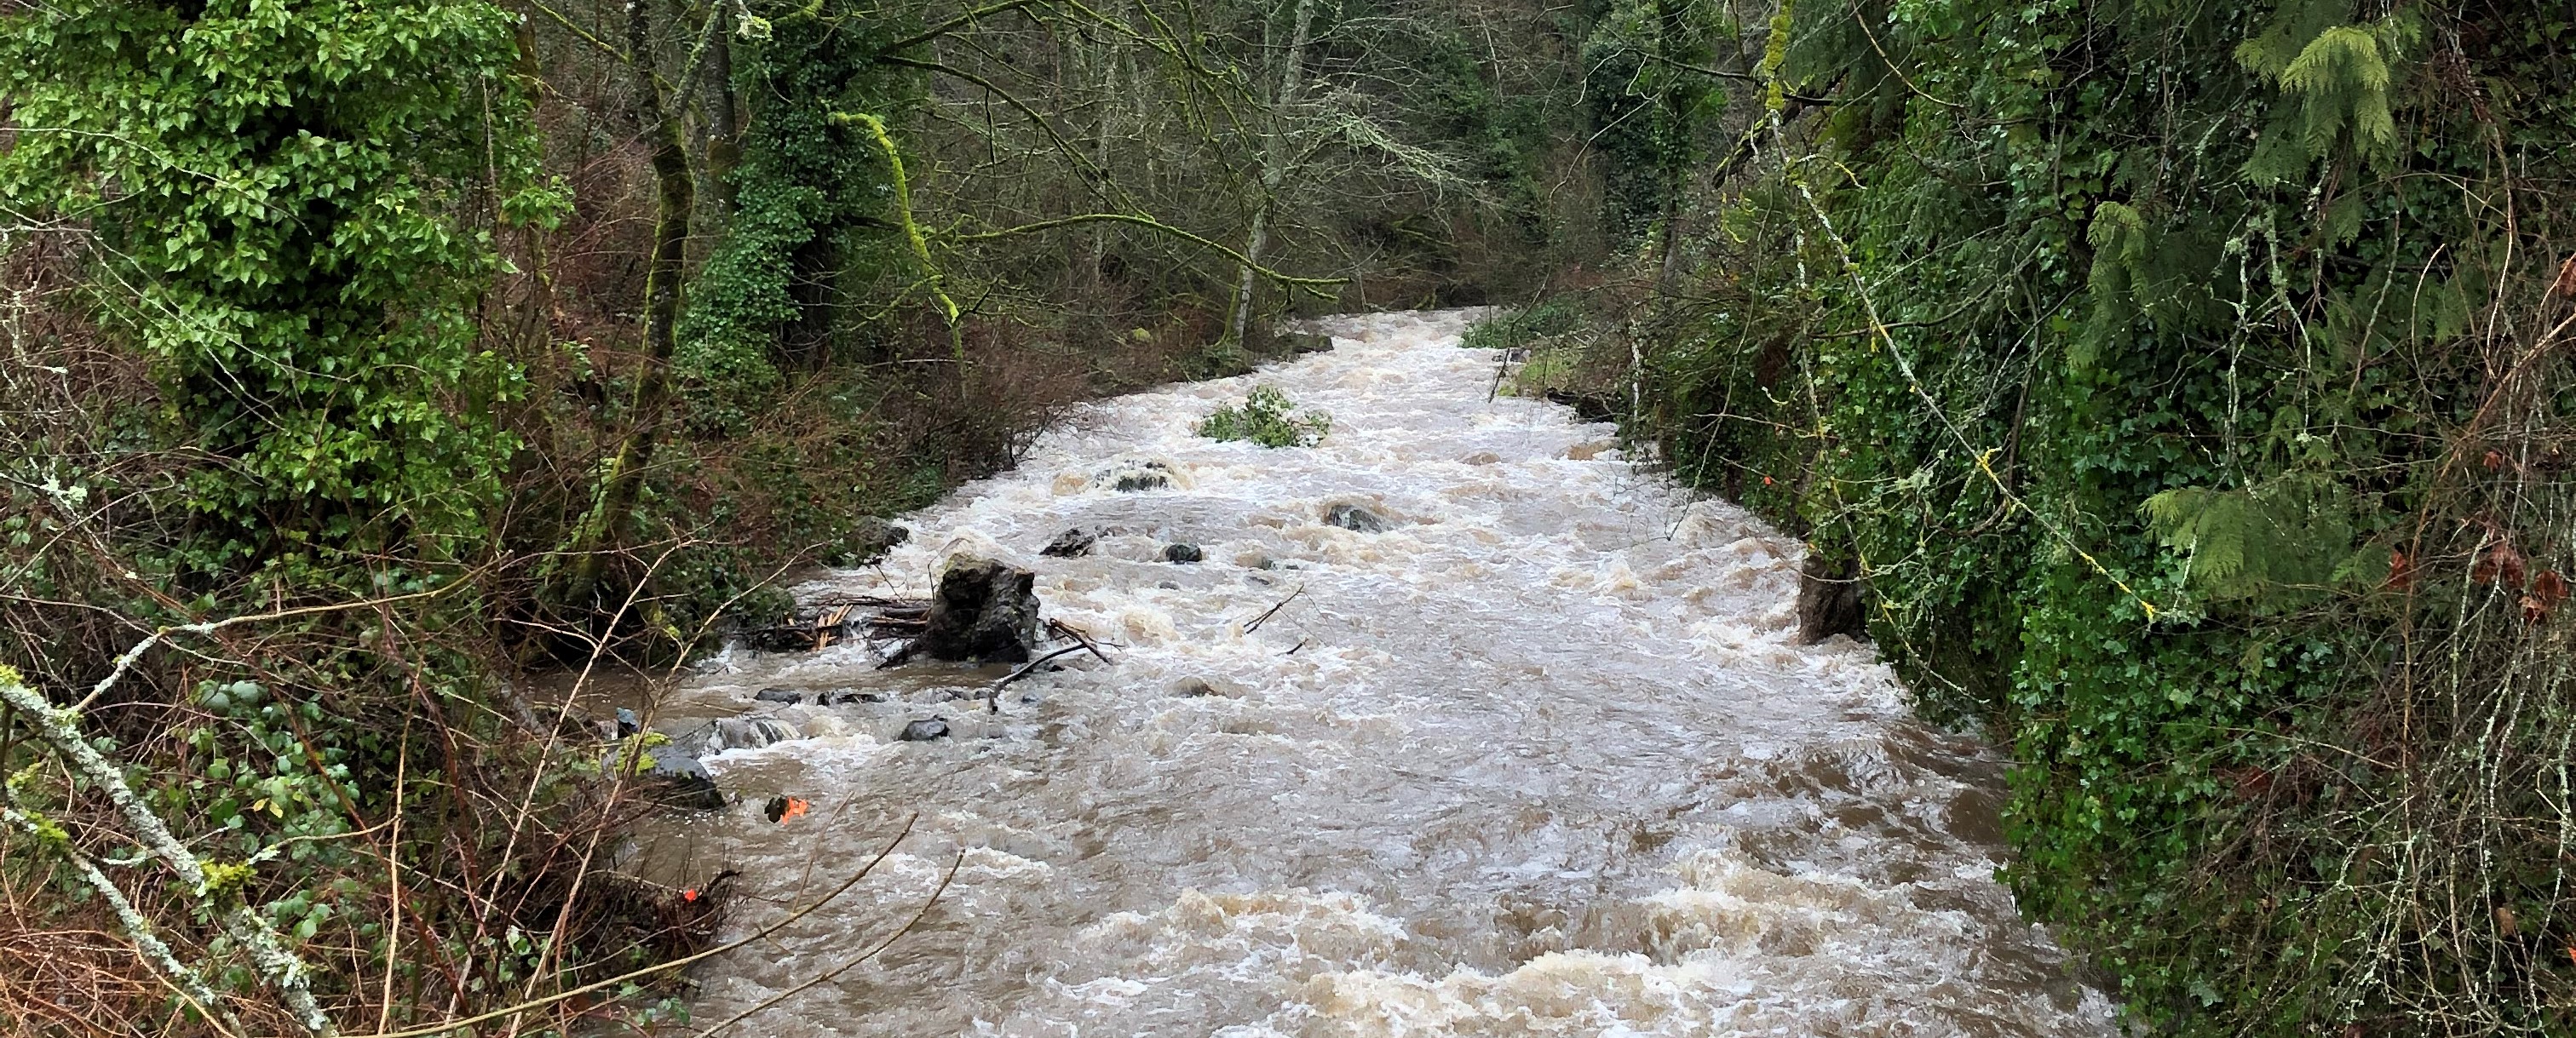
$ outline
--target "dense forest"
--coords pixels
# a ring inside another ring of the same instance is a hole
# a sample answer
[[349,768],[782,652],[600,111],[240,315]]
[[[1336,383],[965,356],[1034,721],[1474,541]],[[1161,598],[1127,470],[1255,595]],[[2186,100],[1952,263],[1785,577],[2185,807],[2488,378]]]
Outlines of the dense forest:
[[1809,543],[1808,580],[1859,591],[1863,627],[1935,718],[1989,735],[2012,759],[2006,878],[2144,1031],[2197,1034],[2439,1034],[2576,1031],[2576,818],[2568,599],[2570,326],[2576,326],[2576,11],[2508,0],[1846,0],[1193,0],[627,0],[0,0],[0,779],[0,1028],[60,1034],[530,1033],[670,1022],[713,906],[607,867],[640,798],[633,746],[610,746],[545,682],[676,666],[786,614],[783,575],[882,553],[892,516],[1008,465],[1071,403],[1170,380],[1237,374],[1297,348],[1282,321],[1338,311],[1499,304],[1467,344],[1513,351],[1513,387],[1608,416],[1675,478],[1739,502]]

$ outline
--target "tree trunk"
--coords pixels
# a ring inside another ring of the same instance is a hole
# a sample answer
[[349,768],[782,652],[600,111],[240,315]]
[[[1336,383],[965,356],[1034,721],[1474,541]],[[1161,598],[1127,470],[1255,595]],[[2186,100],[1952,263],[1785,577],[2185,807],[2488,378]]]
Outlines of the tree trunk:
[[741,149],[741,129],[731,56],[733,27],[729,13],[718,13],[723,22],[717,29],[717,37],[713,42],[711,77],[715,96],[711,109],[712,136],[706,163],[722,211],[729,216],[734,198],[729,174],[739,161]]
[[[1117,107],[1108,101],[1118,96],[1120,64],[1125,58],[1124,49],[1105,45],[1093,55],[1099,66],[1101,85],[1094,130],[1092,162],[1103,183],[1110,182],[1109,167],[1112,158],[1110,142],[1115,133],[1115,115]],[[1102,267],[1105,261],[1111,228],[1104,225],[1090,229],[1084,239],[1084,254],[1081,261],[1080,286],[1089,292],[1096,293],[1103,288]],[[1096,186],[1095,191],[1108,198],[1107,193]],[[1141,94],[1142,84],[1131,84]]]
[[1671,52],[1678,38],[1687,30],[1681,5],[1672,0],[1657,0],[1655,49],[1659,64],[1663,66],[1664,85],[1657,100],[1658,116],[1664,127],[1662,153],[1658,155],[1658,188],[1663,197],[1658,249],[1660,253],[1655,287],[1659,296],[1668,290],[1677,272],[1682,233],[1683,193],[1688,180],[1687,169],[1693,125],[1685,107],[1690,100],[1679,84],[1681,62]]
[[1277,93],[1272,100],[1268,134],[1263,143],[1260,195],[1246,238],[1243,263],[1240,268],[1234,312],[1229,323],[1228,337],[1239,344],[1245,341],[1252,310],[1256,266],[1260,263],[1266,244],[1276,194],[1285,181],[1287,160],[1284,126],[1289,110],[1296,104],[1302,81],[1303,54],[1307,46],[1314,0],[1297,0],[1291,37]]
[[651,164],[658,188],[653,248],[646,277],[645,340],[647,361],[639,376],[629,412],[629,426],[602,476],[594,506],[577,530],[569,548],[574,556],[560,601],[577,605],[594,592],[605,563],[605,550],[626,525],[655,450],[671,391],[670,366],[675,350],[675,327],[680,305],[679,291],[696,192],[678,117],[652,69],[649,0],[627,0],[627,40],[629,67],[652,145]]

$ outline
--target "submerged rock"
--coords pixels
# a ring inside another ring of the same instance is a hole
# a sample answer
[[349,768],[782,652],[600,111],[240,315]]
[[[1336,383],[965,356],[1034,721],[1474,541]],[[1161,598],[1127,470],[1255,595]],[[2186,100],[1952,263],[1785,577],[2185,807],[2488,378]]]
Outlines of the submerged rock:
[[759,690],[753,698],[758,701],[794,705],[802,702],[802,695],[791,690],[781,687],[772,687]]
[[1082,556],[1088,554],[1100,536],[1099,532],[1076,527],[1062,532],[1040,552],[1042,556],[1067,558]]
[[1201,562],[1204,557],[1203,550],[1194,544],[1176,543],[1166,546],[1163,555],[1165,560],[1172,563],[1193,564]]
[[1375,533],[1384,531],[1389,526],[1384,517],[1363,506],[1345,503],[1331,506],[1325,513],[1326,524],[1357,532]]
[[1608,395],[1580,393],[1569,390],[1551,388],[1544,392],[1544,398],[1550,402],[1574,408],[1580,421],[1588,423],[1604,423],[1616,421],[1622,409],[1620,402]]
[[1033,591],[1034,573],[993,560],[961,555],[948,563],[925,617],[925,629],[914,648],[934,659],[981,662],[1026,662],[1039,637],[1039,602]]
[[857,521],[835,550],[830,552],[826,562],[845,568],[862,567],[879,561],[894,547],[908,541],[911,531],[906,527],[877,517],[866,517]]
[[777,718],[726,718],[716,721],[706,740],[707,752],[716,753],[731,749],[755,749],[802,737],[801,733],[792,725]]
[[949,725],[942,719],[917,719],[908,723],[898,737],[902,741],[931,741],[950,735]]
[[726,805],[726,798],[708,770],[700,761],[670,746],[660,746],[645,750],[644,768],[639,778],[639,786],[647,796],[665,805],[690,810],[720,810]]
[[1165,462],[1153,460],[1123,462],[1096,475],[1093,481],[1096,485],[1122,492],[1133,492],[1167,488],[1172,482],[1171,469]]

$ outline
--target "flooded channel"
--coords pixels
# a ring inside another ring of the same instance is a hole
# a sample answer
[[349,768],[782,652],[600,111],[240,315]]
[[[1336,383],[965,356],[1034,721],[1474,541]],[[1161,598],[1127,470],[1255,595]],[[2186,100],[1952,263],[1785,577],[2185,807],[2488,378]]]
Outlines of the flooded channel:
[[[970,552],[1034,569],[1046,616],[1096,636],[1112,662],[1077,653],[1004,689],[993,713],[974,697],[1008,668],[877,667],[876,648],[856,641],[809,653],[726,652],[665,697],[663,718],[768,717],[781,741],[706,758],[735,803],[720,813],[659,819],[639,839],[632,866],[679,886],[734,868],[726,937],[754,933],[857,873],[913,815],[912,833],[865,879],[822,909],[700,969],[699,1026],[752,1014],[728,1033],[749,1038],[828,1036],[2109,1035],[2108,1008],[1996,882],[2001,766],[1976,744],[1923,726],[1872,648],[1843,639],[1795,645],[1796,545],[1732,506],[1695,497],[1621,459],[1612,431],[1547,402],[1490,396],[1494,356],[1456,345],[1469,314],[1379,314],[1335,323],[1336,349],[1245,376],[1102,401],[1044,439],[1021,467],[902,520],[912,536],[880,564],[797,586],[804,599],[926,594],[944,558]],[[1276,449],[1198,438],[1192,423],[1262,383],[1332,417],[1320,447]],[[1083,558],[1039,554],[1071,527],[1106,532]],[[762,810],[773,794],[811,805],[782,824]],[[946,737],[899,739],[919,720],[945,721]],[[1356,506],[1383,522],[1327,522],[1338,506]],[[1164,561],[1174,543],[1200,547],[1197,564]],[[764,689],[788,689],[796,706],[755,699]]]

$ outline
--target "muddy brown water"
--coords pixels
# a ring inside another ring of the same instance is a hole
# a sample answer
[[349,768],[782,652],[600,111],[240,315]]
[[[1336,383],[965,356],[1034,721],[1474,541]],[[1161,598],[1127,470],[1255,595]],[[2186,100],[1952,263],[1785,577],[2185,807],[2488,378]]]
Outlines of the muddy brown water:
[[[1103,401],[1043,440],[1023,466],[904,519],[914,536],[879,567],[828,574],[795,588],[801,597],[924,593],[943,558],[967,550],[1033,567],[1047,614],[1100,636],[1115,663],[1077,656],[1009,687],[994,714],[969,697],[1004,670],[920,666],[880,672],[864,643],[799,654],[724,653],[664,695],[664,717],[769,716],[804,736],[706,761],[738,802],[724,813],[656,819],[631,848],[629,867],[678,886],[738,868],[725,935],[753,934],[849,877],[913,816],[913,831],[872,874],[822,909],[699,969],[698,1026],[752,1013],[727,1033],[755,1038],[824,1036],[2109,1035],[2109,1007],[1996,882],[2001,765],[1983,746],[1914,721],[1908,696],[1865,644],[1794,645],[1795,544],[1732,506],[1696,498],[1623,460],[1609,426],[1581,424],[1563,407],[1489,394],[1494,357],[1456,345],[1469,312],[1340,318],[1335,350],[1241,377]],[[1261,383],[1333,417],[1321,447],[1274,450],[1195,437],[1195,420]],[[1044,558],[1038,550],[1071,525],[1111,528],[1087,558]],[[1360,533],[1324,521],[1344,503],[1383,515],[1387,529]],[[783,825],[762,816],[773,793],[809,799],[811,812]],[[944,718],[949,738],[902,742],[905,723]],[[1114,489],[1151,462],[1170,474],[1160,489]],[[1174,541],[1205,549],[1197,566],[1159,561]],[[866,693],[883,701],[812,707],[816,692]],[[753,701],[771,686],[806,693],[806,706]],[[856,961],[918,913],[920,921],[875,959]]]

